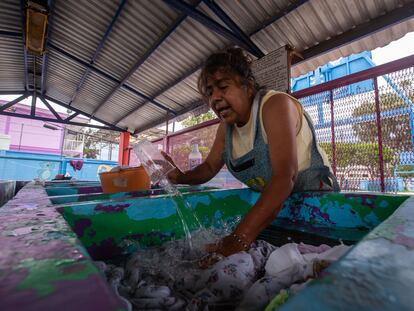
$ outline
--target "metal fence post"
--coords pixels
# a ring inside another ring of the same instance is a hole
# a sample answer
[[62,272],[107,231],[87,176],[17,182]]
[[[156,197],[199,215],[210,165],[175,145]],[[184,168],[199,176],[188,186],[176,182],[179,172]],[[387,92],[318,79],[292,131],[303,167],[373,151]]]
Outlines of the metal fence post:
[[330,102],[331,122],[331,133],[332,153],[332,167],[334,175],[336,175],[336,150],[335,137],[334,118],[334,109],[333,92],[331,89],[329,92]]
[[374,79],[373,77],[374,91],[375,102],[376,120],[377,127],[378,143],[378,152],[379,160],[380,178],[380,182],[381,192],[385,192],[384,171],[383,151],[382,138],[381,118],[380,113],[380,103],[378,86],[377,77],[375,77]]

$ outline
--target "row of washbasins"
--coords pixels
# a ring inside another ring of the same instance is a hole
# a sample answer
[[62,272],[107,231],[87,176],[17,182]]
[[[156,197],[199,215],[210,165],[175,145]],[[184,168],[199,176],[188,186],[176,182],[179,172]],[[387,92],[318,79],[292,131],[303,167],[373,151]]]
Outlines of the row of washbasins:
[[[270,234],[287,232],[291,235],[296,232],[317,242],[319,238],[356,245],[350,253],[346,255],[336,264],[328,268],[326,276],[283,305],[283,310],[353,309],[357,309],[362,306],[367,310],[374,310],[376,305],[390,310],[396,307],[402,310],[412,305],[412,299],[401,291],[398,286],[403,283],[409,288],[414,286],[414,279],[405,273],[408,266],[412,266],[413,260],[412,252],[408,251],[398,243],[407,243],[412,240],[402,240],[398,233],[411,228],[414,222],[405,221],[407,229],[395,213],[399,209],[401,215],[413,214],[404,202],[410,197],[406,195],[390,195],[372,192],[360,193],[305,192],[292,194],[284,203],[278,216],[269,227],[283,230],[269,230]],[[47,182],[45,188],[50,200],[65,219],[94,260],[110,260],[132,253],[138,248],[162,244],[167,241],[184,237],[184,231],[177,213],[175,202],[161,189],[153,189],[145,191],[117,193],[109,194],[103,193],[99,183],[83,181]],[[247,188],[235,189],[222,189],[199,186],[184,187],[177,187],[191,209],[205,227],[218,227],[228,224],[233,224],[243,217],[258,199],[260,194]],[[393,271],[391,280],[384,277],[383,269]],[[383,291],[372,290],[371,285]],[[384,235],[385,239],[375,240]],[[381,226],[382,230],[372,230]],[[363,300],[355,300],[356,295]],[[390,256],[395,258],[386,260]]]
[[[46,183],[45,189],[51,201],[73,229],[93,259],[106,259],[134,251],[126,241],[135,240],[142,246],[158,245],[166,241],[182,237],[184,232],[176,211],[175,202],[161,189],[153,189],[144,191],[112,193],[112,194],[103,193],[99,182],[77,181],[67,182],[52,182]],[[392,214],[408,196],[387,195],[375,193],[346,193],[309,192],[294,194],[285,202],[282,209],[271,225],[333,239],[357,242],[365,235]],[[258,200],[260,194],[247,188],[237,189],[222,189],[199,186],[183,186],[178,188],[191,208],[205,227],[217,226],[232,223],[244,216],[252,205]],[[104,252],[109,242],[113,246],[110,253]]]

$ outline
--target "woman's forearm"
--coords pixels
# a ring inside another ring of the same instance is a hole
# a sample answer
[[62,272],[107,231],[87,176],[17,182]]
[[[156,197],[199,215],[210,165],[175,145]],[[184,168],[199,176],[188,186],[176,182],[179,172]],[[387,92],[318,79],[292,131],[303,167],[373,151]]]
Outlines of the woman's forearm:
[[294,177],[290,178],[285,176],[274,176],[266,186],[259,199],[256,203],[249,211],[237,227],[234,232],[238,236],[246,240],[247,244],[253,242],[263,229],[265,229],[276,217],[280,210],[283,203],[289,196],[293,188],[294,182]]

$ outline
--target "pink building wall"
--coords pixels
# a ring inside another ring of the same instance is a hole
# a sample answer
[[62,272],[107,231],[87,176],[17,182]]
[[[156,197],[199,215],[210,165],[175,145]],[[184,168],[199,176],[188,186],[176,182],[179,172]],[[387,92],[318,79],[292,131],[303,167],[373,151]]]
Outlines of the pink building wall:
[[[7,134],[11,136],[10,150],[56,154],[60,154],[63,141],[63,132],[64,124],[55,123],[8,116],[0,115],[0,134]],[[49,110],[37,107],[36,110],[36,116],[46,117],[54,119],[56,118]],[[30,114],[30,107],[22,104],[17,104],[11,107],[15,108],[15,112],[21,114]],[[59,130],[54,130],[43,127],[44,124],[51,124]],[[63,118],[67,117],[67,114],[63,113],[58,113]],[[0,105],[8,102],[0,100]]]

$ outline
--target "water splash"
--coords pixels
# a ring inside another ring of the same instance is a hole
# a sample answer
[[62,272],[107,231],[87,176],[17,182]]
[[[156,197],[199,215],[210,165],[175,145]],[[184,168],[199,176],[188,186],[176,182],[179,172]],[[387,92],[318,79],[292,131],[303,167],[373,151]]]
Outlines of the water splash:
[[199,230],[203,228],[201,223],[195,214],[191,206],[184,198],[177,188],[168,181],[167,174],[176,168],[164,158],[160,152],[150,142],[143,140],[134,147],[133,149],[137,157],[140,161],[150,178],[152,185],[158,185],[167,193],[174,203],[185,234],[185,240],[191,253],[193,246],[191,232],[195,230]]
[[159,181],[159,186],[168,194],[173,201],[182,224],[185,235],[185,240],[189,248],[189,252],[193,252],[193,245],[191,232],[199,230],[204,229],[204,228],[193,209],[189,203],[175,186],[171,184],[165,176]]

